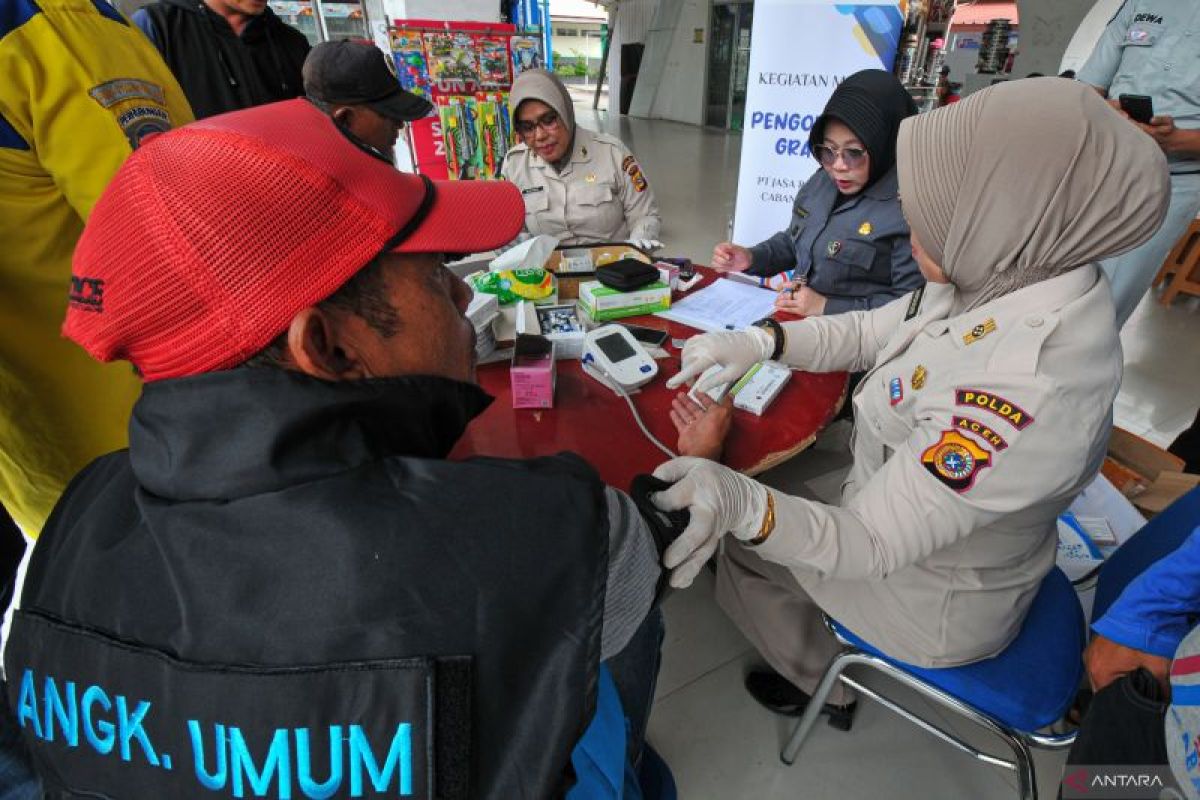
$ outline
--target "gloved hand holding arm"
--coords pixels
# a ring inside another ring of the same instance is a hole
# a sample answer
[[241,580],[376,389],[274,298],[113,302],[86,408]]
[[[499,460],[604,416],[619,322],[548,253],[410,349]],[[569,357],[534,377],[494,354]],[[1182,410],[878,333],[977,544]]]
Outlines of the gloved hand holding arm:
[[767,487],[715,462],[705,459],[685,457],[674,459],[659,466],[654,472],[654,477],[674,484],[671,488],[656,495],[651,499],[660,508],[667,511],[686,509],[690,512],[690,521],[686,529],[667,549],[663,557],[663,566],[672,570],[670,586],[683,589],[691,584],[706,562],[715,552],[721,537],[728,531],[741,540],[753,539],[761,530],[767,507]]

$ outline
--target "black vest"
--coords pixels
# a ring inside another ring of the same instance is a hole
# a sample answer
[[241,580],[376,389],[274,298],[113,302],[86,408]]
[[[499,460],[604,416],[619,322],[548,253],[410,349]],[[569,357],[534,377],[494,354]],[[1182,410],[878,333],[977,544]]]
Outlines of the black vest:
[[541,798],[559,796],[570,782],[569,754],[593,715],[607,566],[607,524],[603,485],[587,465],[570,455],[524,462],[484,459],[448,463],[444,454],[489,400],[477,387],[432,377],[331,384],[277,370],[240,370],[147,384],[131,421],[130,449],[98,459],[74,480],[48,522],[32,557],[5,658],[9,698],[50,796],[134,798],[319,797]]
[[303,95],[302,66],[310,47],[302,33],[282,22],[270,8],[249,23],[239,37],[223,17],[207,8],[201,0],[161,0],[144,8],[154,26],[160,51],[184,92],[197,119],[277,101],[294,98]]

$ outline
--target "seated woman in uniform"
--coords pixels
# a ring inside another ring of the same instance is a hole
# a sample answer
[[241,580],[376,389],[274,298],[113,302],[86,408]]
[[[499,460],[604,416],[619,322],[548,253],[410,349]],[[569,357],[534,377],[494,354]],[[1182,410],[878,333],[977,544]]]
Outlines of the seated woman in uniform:
[[540,68],[523,71],[513,83],[509,101],[513,126],[521,142],[509,151],[502,168],[502,176],[522,190],[526,208],[525,225],[520,238],[544,234],[554,235],[564,245],[627,241],[644,250],[657,249],[661,223],[653,190],[635,158],[617,138],[576,126],[572,103],[566,87],[556,76]]
[[[901,124],[898,142],[899,183],[916,259],[929,283],[909,300],[868,311],[710,334],[688,340],[674,386],[693,379],[714,363],[725,366],[710,381],[734,379],[758,361],[772,357],[807,371],[868,370],[853,398],[857,421],[853,463],[839,507],[786,495],[709,460],[682,457],[662,465],[654,474],[675,485],[653,498],[662,509],[690,509],[691,525],[663,556],[674,586],[688,586],[726,532],[733,533],[718,561],[717,599],[770,665],[748,675],[746,687],[759,702],[778,713],[799,714],[839,645],[821,622],[822,610],[890,657],[922,667],[952,667],[994,656],[1014,640],[1042,580],[1055,565],[1057,517],[1096,474],[1104,458],[1123,366],[1111,290],[1095,262],[1134,249],[1159,229],[1170,199],[1166,160],[1152,138],[1129,125],[1087,86],[1051,77],[1003,83]],[[852,695],[840,683],[825,711],[843,728],[850,724]]]
[[900,209],[895,164],[895,140],[901,121],[917,112],[913,100],[894,75],[878,70],[865,70],[850,76],[836,89],[810,131],[809,149],[822,166],[796,195],[789,227],[749,249],[726,241],[714,247],[712,266],[715,270],[767,277],[794,269],[793,278],[780,293],[775,306],[806,317],[877,308],[920,287],[924,283],[908,244],[909,231]]

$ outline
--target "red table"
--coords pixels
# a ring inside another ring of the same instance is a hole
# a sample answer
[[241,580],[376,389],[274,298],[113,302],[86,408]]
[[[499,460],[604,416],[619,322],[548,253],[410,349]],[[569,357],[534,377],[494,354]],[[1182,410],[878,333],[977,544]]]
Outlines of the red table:
[[[496,401],[473,421],[452,452],[451,459],[479,455],[524,458],[553,454],[565,450],[579,453],[596,468],[606,483],[624,490],[635,475],[648,472],[667,459],[640,431],[624,399],[585,374],[577,359],[558,360],[554,409],[512,409],[508,362],[488,364],[478,369],[478,382]],[[822,374],[796,372],[762,418],[736,408],[722,462],[751,476],[780,464],[810,446],[821,429],[835,416],[845,397],[848,376],[843,372]],[[679,351],[668,343],[670,358],[658,360],[659,376],[631,397],[648,429],[662,442],[675,451],[677,434],[668,414],[672,397],[679,392],[665,388],[666,379],[680,371]],[[650,315],[621,320],[669,332],[672,339],[687,338],[698,333],[691,327]],[[702,286],[714,279],[709,274]]]

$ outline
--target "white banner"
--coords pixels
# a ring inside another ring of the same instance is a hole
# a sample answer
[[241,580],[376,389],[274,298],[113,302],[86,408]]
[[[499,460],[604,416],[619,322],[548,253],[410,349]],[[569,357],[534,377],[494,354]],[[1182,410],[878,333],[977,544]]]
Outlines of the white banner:
[[746,246],[753,246],[788,226],[795,195],[818,166],[807,148],[808,133],[836,86],[850,74],[868,68],[891,70],[903,21],[898,2],[884,3],[836,2],[832,0],[755,0],[747,98],[735,213],[734,242]]

